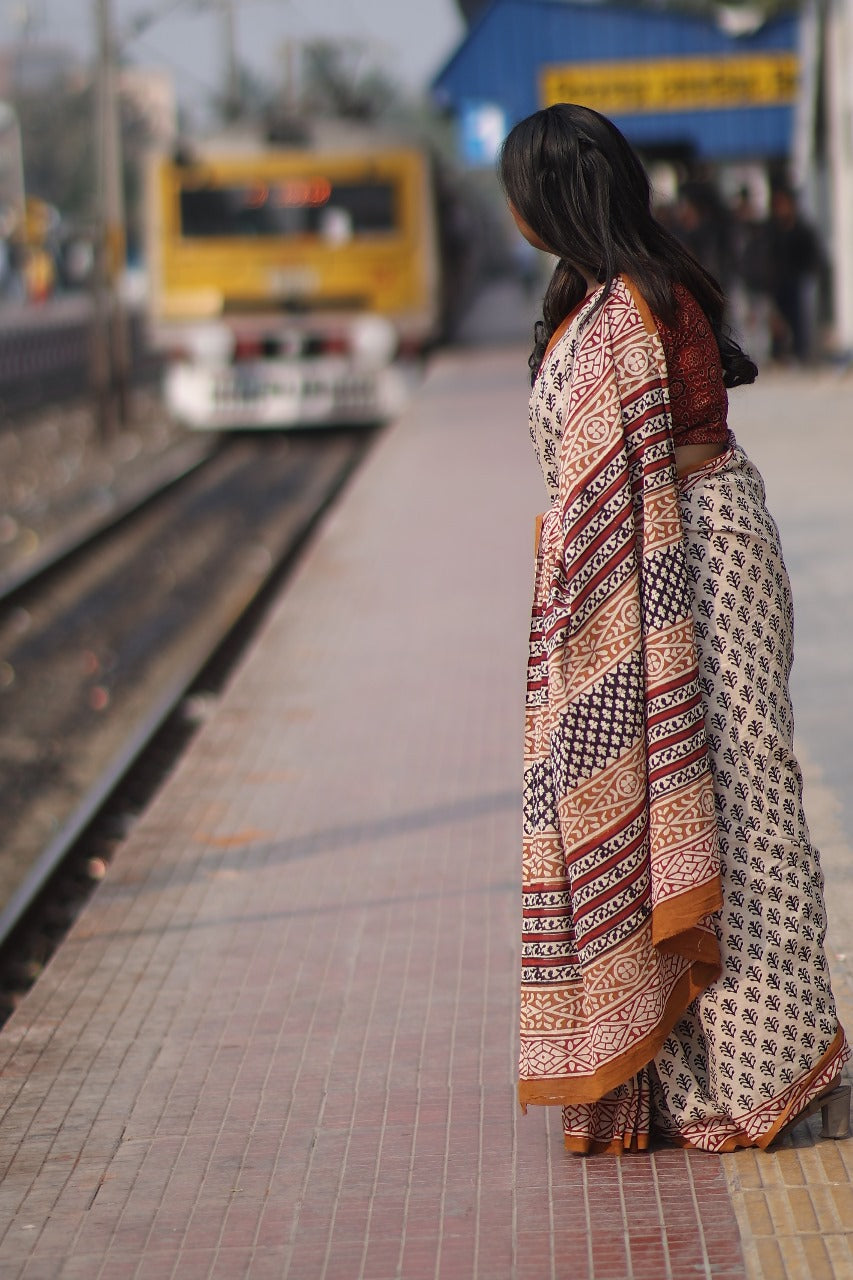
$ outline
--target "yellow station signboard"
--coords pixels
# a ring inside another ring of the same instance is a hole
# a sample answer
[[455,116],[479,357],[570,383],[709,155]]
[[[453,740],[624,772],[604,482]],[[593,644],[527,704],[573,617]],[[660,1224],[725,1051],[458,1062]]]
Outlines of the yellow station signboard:
[[543,67],[540,78],[541,99],[544,107],[559,102],[573,102],[588,106],[607,114],[634,114],[790,104],[795,100],[798,88],[799,60],[794,52],[769,51],[755,54],[730,55],[723,57],[685,57],[581,63]]

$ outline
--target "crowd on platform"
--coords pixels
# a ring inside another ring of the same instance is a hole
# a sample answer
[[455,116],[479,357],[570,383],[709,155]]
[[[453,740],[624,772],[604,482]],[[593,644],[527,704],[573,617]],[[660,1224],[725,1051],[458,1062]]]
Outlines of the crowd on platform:
[[772,189],[767,214],[759,213],[749,186],[739,188],[733,201],[727,205],[712,182],[696,181],[683,184],[675,201],[658,211],[660,217],[722,284],[730,305],[730,324],[741,335],[745,347],[758,362],[809,363],[823,356],[821,333],[831,286],[829,263],[816,229],[801,211],[795,192],[783,185]]
[[[831,311],[832,266],[817,228],[802,210],[795,192],[787,185],[774,186],[765,201],[759,202],[749,185],[739,186],[730,202],[725,199],[717,182],[704,178],[682,182],[671,196],[658,191],[655,210],[658,219],[683,241],[722,285],[729,305],[728,321],[753,359],[760,364],[811,364],[828,355],[826,335]],[[514,242],[513,269],[531,300],[540,299],[550,270],[537,252],[520,237]]]

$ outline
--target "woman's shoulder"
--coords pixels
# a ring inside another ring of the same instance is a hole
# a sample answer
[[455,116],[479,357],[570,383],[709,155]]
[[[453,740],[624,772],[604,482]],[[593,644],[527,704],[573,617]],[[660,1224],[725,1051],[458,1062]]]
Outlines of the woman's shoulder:
[[700,304],[687,286],[676,280],[671,283],[672,311],[668,314],[662,314],[661,309],[651,298],[647,298],[638,284],[628,276],[623,275],[616,278],[632,298],[640,310],[649,312],[659,328],[663,323],[668,328],[674,330],[684,325],[702,324],[710,330],[710,323]]
[[701,317],[707,325],[708,321],[702,308],[692,292],[682,282],[674,282],[673,287],[673,293],[675,300],[677,313],[690,317]]
[[697,300],[685,285],[677,282],[673,285],[674,313],[671,319],[655,315],[655,320],[664,341],[669,340],[670,344],[677,346],[714,341],[710,321]]

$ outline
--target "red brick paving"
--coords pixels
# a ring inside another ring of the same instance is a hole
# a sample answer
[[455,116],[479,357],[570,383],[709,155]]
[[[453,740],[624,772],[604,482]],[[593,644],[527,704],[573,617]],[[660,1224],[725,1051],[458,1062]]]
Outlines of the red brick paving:
[[123,849],[81,920],[0,1038],[1,1276],[71,1280],[266,1280],[565,1280],[733,1280],[745,1276],[736,1224],[719,1159],[674,1151],[616,1159],[578,1160],[562,1150],[558,1113],[533,1109],[523,1118],[514,1103],[521,707],[532,517],[540,501],[540,482],[526,444],[524,358],[469,352],[442,362],[408,422],[387,436],[328,522],[217,711]]

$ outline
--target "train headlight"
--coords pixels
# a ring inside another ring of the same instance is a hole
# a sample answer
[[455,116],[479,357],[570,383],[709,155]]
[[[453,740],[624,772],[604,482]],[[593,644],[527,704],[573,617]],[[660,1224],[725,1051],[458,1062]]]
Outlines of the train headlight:
[[195,361],[207,365],[219,365],[229,363],[234,351],[234,337],[228,326],[215,324],[196,326],[186,332],[182,344]]
[[397,352],[398,340],[395,328],[387,319],[376,315],[364,315],[354,321],[350,334],[351,349],[356,358],[366,367],[376,369],[384,367],[392,361]]

